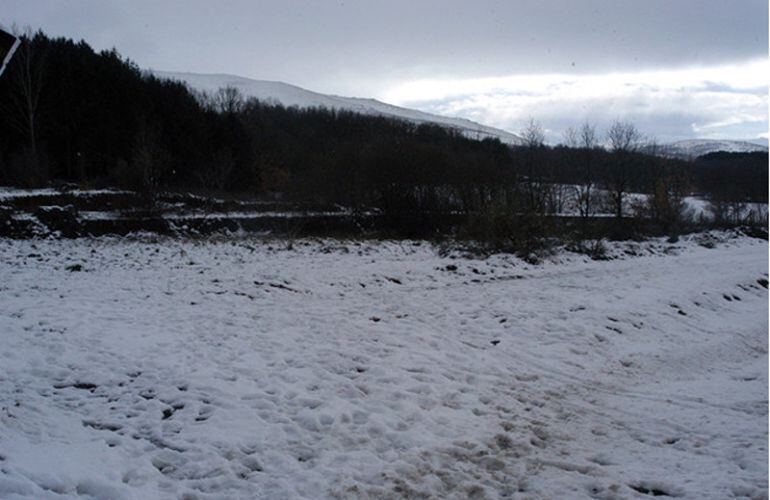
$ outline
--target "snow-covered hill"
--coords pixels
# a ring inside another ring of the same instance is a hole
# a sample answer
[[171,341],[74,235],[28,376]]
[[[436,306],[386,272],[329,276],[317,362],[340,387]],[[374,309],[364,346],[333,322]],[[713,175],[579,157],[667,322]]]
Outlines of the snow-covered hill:
[[661,154],[665,156],[688,159],[715,152],[768,152],[768,147],[759,144],[743,141],[723,140],[695,139],[689,139],[666,144],[659,147]]
[[353,111],[361,114],[394,117],[416,123],[434,123],[458,130],[465,136],[476,139],[495,138],[507,144],[518,144],[523,141],[516,135],[503,130],[487,126],[462,118],[442,116],[387,104],[373,99],[346,97],[318,93],[282,82],[258,80],[233,75],[219,74],[204,74],[151,71],[156,77],[182,81],[195,90],[212,92],[224,87],[229,86],[237,88],[246,96],[269,102],[279,103],[285,106],[310,107],[322,107],[332,109]]

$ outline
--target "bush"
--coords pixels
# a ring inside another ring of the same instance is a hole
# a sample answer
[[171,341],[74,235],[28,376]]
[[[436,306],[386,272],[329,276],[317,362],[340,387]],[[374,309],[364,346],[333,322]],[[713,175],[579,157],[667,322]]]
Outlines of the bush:
[[473,241],[482,249],[488,251],[513,253],[530,262],[536,262],[553,247],[553,242],[549,237],[552,224],[549,218],[532,214],[520,214],[504,204],[495,203],[484,209],[469,214],[460,229],[458,235],[460,239]]
[[596,239],[592,240],[583,240],[571,243],[566,246],[567,250],[580,254],[589,256],[593,260],[609,260],[607,253],[607,248],[603,239]]

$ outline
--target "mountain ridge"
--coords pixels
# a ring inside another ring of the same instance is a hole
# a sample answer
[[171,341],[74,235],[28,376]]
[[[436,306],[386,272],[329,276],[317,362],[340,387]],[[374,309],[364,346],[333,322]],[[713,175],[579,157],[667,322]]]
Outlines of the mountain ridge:
[[496,138],[505,144],[518,145],[524,143],[520,137],[510,132],[474,122],[464,118],[443,116],[385,103],[372,98],[347,97],[316,92],[291,84],[279,81],[259,80],[228,74],[205,74],[185,72],[171,72],[151,70],[148,72],[159,78],[179,81],[198,91],[214,92],[222,87],[231,86],[237,88],[245,97],[253,97],[265,102],[279,104],[289,107],[295,106],[303,108],[316,107],[350,111],[368,115],[385,116],[408,121],[414,123],[432,123],[456,130],[467,137],[475,139]]
[[690,159],[716,152],[731,152],[735,153],[756,152],[768,152],[768,147],[755,143],[747,141],[731,140],[709,139],[687,139],[659,145],[655,154],[668,157],[686,159]]

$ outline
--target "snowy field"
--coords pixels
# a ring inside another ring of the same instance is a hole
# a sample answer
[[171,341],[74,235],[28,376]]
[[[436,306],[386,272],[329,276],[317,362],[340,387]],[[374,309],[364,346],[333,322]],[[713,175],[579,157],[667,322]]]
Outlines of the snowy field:
[[289,249],[285,243],[250,239],[197,242],[158,238],[0,241],[0,498],[198,499],[265,498],[651,498],[654,494],[696,499],[767,498],[768,339],[767,242],[721,234],[715,248],[705,248],[689,236],[673,246],[662,241],[615,245],[616,260],[597,262],[566,253],[535,267],[507,255],[475,260],[439,254],[426,243],[298,241]]

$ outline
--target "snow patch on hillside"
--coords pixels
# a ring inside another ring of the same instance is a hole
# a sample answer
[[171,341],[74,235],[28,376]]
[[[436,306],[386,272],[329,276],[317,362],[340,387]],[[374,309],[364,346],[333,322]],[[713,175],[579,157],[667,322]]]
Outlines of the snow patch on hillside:
[[686,159],[692,159],[707,154],[717,152],[746,153],[744,152],[768,152],[768,147],[763,145],[745,141],[723,140],[693,139],[689,139],[666,144],[659,146],[659,153],[664,156]]

